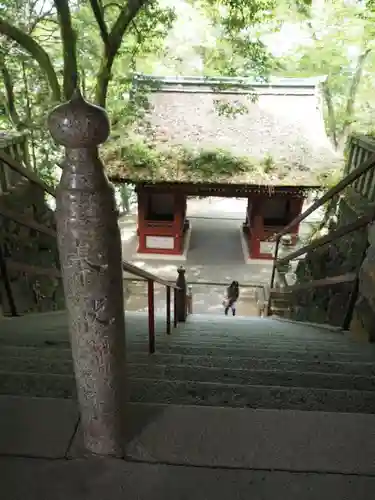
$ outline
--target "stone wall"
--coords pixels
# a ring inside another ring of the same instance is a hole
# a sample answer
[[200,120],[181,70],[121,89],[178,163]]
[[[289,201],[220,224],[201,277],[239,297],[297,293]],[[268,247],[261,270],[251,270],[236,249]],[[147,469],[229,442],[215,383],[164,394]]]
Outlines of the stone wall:
[[[308,252],[303,260],[298,263],[296,270],[296,284],[300,284],[330,277],[338,276],[357,271],[362,261],[367,242],[367,228],[356,231],[320,248]],[[292,310],[291,315],[293,319],[337,326],[342,326],[353,289],[353,283],[344,283],[335,285],[296,291],[291,297]],[[358,212],[345,200],[341,200],[337,214],[337,220],[331,230],[350,223],[358,218]]]
[[359,274],[358,297],[354,309],[350,330],[357,335],[364,337],[371,342],[375,342],[375,222],[368,227],[368,241],[369,245]]
[[[13,221],[3,218],[0,230],[0,240],[6,260],[46,268],[59,268],[57,245],[56,239],[52,237],[27,228]],[[11,287],[18,314],[56,310],[64,308],[64,297],[61,279],[16,271],[9,269],[8,273],[11,283]],[[54,213],[45,202],[43,190],[26,180],[22,180],[7,193],[0,196],[0,202],[3,206],[49,227],[54,227]],[[10,313],[9,306],[2,278],[0,282],[1,304],[4,315]]]

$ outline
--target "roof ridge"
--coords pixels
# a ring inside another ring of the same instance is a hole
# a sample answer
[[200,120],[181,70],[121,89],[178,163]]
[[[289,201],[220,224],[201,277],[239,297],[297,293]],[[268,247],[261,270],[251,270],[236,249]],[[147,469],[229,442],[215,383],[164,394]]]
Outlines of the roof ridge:
[[174,86],[189,87],[193,86],[202,87],[222,86],[225,88],[238,88],[247,89],[251,88],[258,89],[269,89],[273,88],[292,89],[310,89],[315,91],[317,87],[325,81],[326,76],[300,78],[284,77],[286,78],[271,77],[267,80],[263,79],[256,79],[248,77],[228,77],[206,76],[161,76],[149,74],[135,73],[133,77],[133,84],[145,83],[149,82],[156,85],[154,90],[160,90],[160,88]]

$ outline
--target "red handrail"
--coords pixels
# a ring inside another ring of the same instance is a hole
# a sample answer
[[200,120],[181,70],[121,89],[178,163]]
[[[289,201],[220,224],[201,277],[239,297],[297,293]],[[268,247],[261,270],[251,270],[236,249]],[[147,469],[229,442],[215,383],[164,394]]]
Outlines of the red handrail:
[[154,292],[154,281],[150,279],[148,282],[148,314],[149,336],[149,353],[152,354],[155,352],[155,315]]
[[166,332],[169,336],[171,332],[171,288],[174,292],[174,327],[177,326],[176,301],[176,291],[181,289],[175,284],[169,281],[165,280],[126,261],[122,261],[122,266],[123,270],[129,273],[144,279],[147,283],[148,287],[148,329],[149,349],[149,353],[152,354],[155,352],[155,294],[154,283],[160,284],[166,287]]
[[167,334],[170,335],[171,331],[171,287],[167,286],[166,289],[166,297],[167,317]]

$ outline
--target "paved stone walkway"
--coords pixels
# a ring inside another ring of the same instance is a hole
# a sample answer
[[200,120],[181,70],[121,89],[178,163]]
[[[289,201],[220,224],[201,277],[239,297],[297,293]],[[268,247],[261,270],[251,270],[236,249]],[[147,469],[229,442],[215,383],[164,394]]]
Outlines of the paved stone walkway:
[[[221,304],[225,288],[231,281],[236,280],[243,285],[269,285],[272,268],[272,261],[258,260],[245,264],[240,237],[240,227],[245,218],[246,200],[242,199],[218,198],[188,199],[188,210],[187,214],[192,224],[192,232],[186,261],[170,259],[166,260],[145,259],[136,255],[136,214],[124,218],[120,221],[123,243],[123,254],[125,259],[150,272],[166,279],[174,281],[177,276],[177,269],[182,263],[187,271],[187,278],[190,283],[203,282],[217,283],[214,285],[193,285],[195,311],[201,313],[222,311]],[[238,313],[242,315],[252,315],[256,313],[255,305],[253,300],[254,290],[246,289],[239,304]],[[139,295],[133,295],[127,306],[130,310],[147,310],[147,296],[142,290],[143,285],[132,285],[134,292],[138,289]],[[156,309],[161,312],[165,310],[165,290],[156,288]],[[310,225],[317,222],[321,214],[315,214],[312,220],[301,229],[301,234],[308,234]]]
[[243,219],[235,219],[191,218],[191,236],[187,260],[187,265],[191,267],[195,265],[204,266],[210,266],[214,265],[227,267],[238,266],[244,267],[245,263],[244,256],[241,245],[240,230]]
[[[269,283],[272,268],[272,261],[256,261],[246,264],[241,246],[240,227],[245,218],[246,200],[240,199],[206,198],[188,200],[188,215],[192,224],[192,232],[186,261],[145,259],[135,255],[137,245],[135,233],[136,227],[136,215],[124,217],[120,222],[123,244],[123,255],[125,259],[142,268],[156,275],[172,281],[177,278],[177,268],[182,264],[186,268],[188,283],[193,283],[194,311],[200,313],[222,313],[222,301],[226,287],[231,281],[236,280],[243,285],[256,285]],[[133,292],[127,303],[127,310],[147,311],[147,293],[145,284],[139,284],[131,283],[128,288]],[[254,299],[254,289],[248,288],[242,288],[238,309],[238,315],[256,315],[256,309]],[[163,287],[155,286],[155,305],[158,312],[165,312],[165,291]],[[215,283],[215,285],[194,284],[197,282]]]
[[318,472],[307,473],[299,472],[260,470],[238,470],[214,468],[178,466],[159,464],[133,463],[119,460],[94,458],[70,460],[52,460],[8,457],[0,459],[0,466],[2,473],[2,491],[4,499],[15,500],[124,500],[185,500],[189,499],[200,500],[247,500],[251,498],[265,500],[285,499],[290,500],[369,500],[375,496],[375,477],[356,475],[347,475]]

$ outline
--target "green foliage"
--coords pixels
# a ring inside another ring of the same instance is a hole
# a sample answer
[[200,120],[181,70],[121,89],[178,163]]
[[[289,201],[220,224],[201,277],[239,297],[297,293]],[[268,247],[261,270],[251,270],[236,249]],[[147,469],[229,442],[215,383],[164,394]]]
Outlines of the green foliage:
[[[139,0],[128,4],[141,6],[133,11],[122,33],[114,29],[121,13],[127,9],[128,1],[120,0],[116,3],[109,0],[59,0],[59,4],[70,8],[72,27],[77,35],[76,48],[77,70],[85,98],[106,105],[112,124],[111,151],[119,150],[119,156],[129,155],[139,167],[158,170],[166,153],[152,151],[152,144],[140,144],[131,138],[131,129],[140,122],[147,137],[149,131],[147,119],[149,88],[144,86],[132,92],[131,83],[136,72],[161,74],[241,76],[265,80],[271,73],[282,76],[327,76],[323,96],[327,129],[334,143],[340,148],[351,131],[366,132],[374,129],[375,109],[373,102],[373,77],[375,73],[374,28],[375,13],[374,1],[350,2],[343,0],[326,0],[322,9],[316,9],[316,2],[300,0],[180,0]],[[33,163],[43,175],[52,177],[62,151],[54,145],[45,126],[45,119],[52,104],[51,75],[46,64],[49,59],[61,96],[67,79],[66,43],[55,7],[51,2],[36,2],[32,0],[2,0],[0,7],[0,104],[0,128],[30,131]],[[273,55],[264,37],[290,26],[297,27],[307,36],[281,57]],[[31,53],[29,45],[15,40],[4,31],[4,21],[19,29],[29,42],[31,37],[44,52],[42,60]],[[199,165],[208,172],[210,167],[200,157],[193,160],[190,153],[174,153],[175,172]],[[247,106],[241,102],[229,104],[218,98],[215,111],[229,117],[248,113]],[[271,177],[277,170],[275,161],[267,156],[259,167],[263,175]],[[215,163],[219,171],[229,168],[226,153],[218,151]],[[335,181],[337,173],[328,174],[321,181],[328,184]],[[110,65],[107,57],[109,47],[116,55]],[[10,78],[10,86],[6,86],[6,73]],[[249,93],[249,104],[255,97]],[[74,78],[74,68],[69,75]]]
[[245,173],[250,173],[256,169],[255,165],[246,158],[237,157],[227,152],[219,150],[210,151],[204,150],[195,153],[185,148],[176,148],[164,151],[144,142],[140,139],[128,138],[122,147],[110,141],[104,148],[104,156],[109,175],[125,175],[130,179],[135,180],[145,179],[149,174],[151,178],[172,179],[178,180],[178,177],[187,178],[192,181],[207,180],[222,177],[229,177]]
[[[45,118],[58,96],[68,95],[78,74],[84,97],[105,106],[111,119],[115,138],[123,136],[134,123],[144,119],[147,112],[147,89],[139,90],[129,99],[132,79],[136,71],[154,73],[167,60],[178,61],[183,47],[182,33],[194,32],[197,17],[202,21],[202,38],[196,39],[195,33],[189,44],[192,55],[203,58],[203,68],[198,74],[253,74],[264,77],[270,68],[266,49],[256,36],[255,27],[272,16],[273,1],[207,0],[174,2],[166,0],[139,0],[135,2],[103,0],[62,0],[51,2],[36,2],[32,0],[2,0],[0,7],[0,102],[7,103],[0,115],[0,128],[30,131],[34,167],[44,176],[54,179],[56,163],[60,160],[61,150],[53,143],[45,126]],[[183,74],[190,73],[182,57]],[[6,88],[4,74],[8,72],[10,85]],[[142,153],[138,150],[138,161],[142,162]],[[165,71],[171,74],[169,61]],[[187,12],[194,14],[194,19],[186,16]],[[114,59],[109,61],[108,54],[114,54]],[[244,109],[231,110],[242,113]],[[71,21],[72,32],[68,30]]]
[[264,172],[267,174],[271,173],[275,171],[277,167],[273,157],[269,154],[265,156],[265,157],[262,164]]
[[241,182],[268,184],[284,181],[286,173],[284,166],[277,165],[271,156],[266,156],[262,161],[236,155],[228,151],[218,149],[212,150],[203,149],[196,151],[182,147],[164,149],[152,143],[147,143],[138,137],[127,136],[112,138],[103,148],[103,156],[108,175],[112,178],[133,181],[152,181],[213,182],[226,182],[230,183]]
[[297,2],[297,9],[287,8],[285,4],[284,10],[279,10],[279,17],[284,18],[286,25],[297,27],[304,33],[304,39],[288,53],[279,59],[278,74],[295,77],[326,76],[326,81],[323,87],[323,107],[328,133],[337,149],[342,150],[349,134],[354,131],[363,133],[373,121],[375,113],[372,94],[375,63],[374,42],[375,31],[373,2],[348,2],[344,0],[327,0],[315,6],[315,2]]
[[239,101],[234,101],[230,103],[226,102],[225,100],[215,99],[214,104],[216,110],[219,116],[224,116],[228,118],[234,118],[239,115],[243,115],[247,114],[249,110],[248,107]]
[[340,169],[335,169],[333,170],[327,170],[326,172],[319,174],[317,178],[318,182],[319,185],[323,188],[330,189],[332,188],[339,183],[342,178],[343,174],[342,170]]
[[273,0],[255,0],[251,1],[237,0],[201,0],[201,4],[211,22],[215,26],[217,43],[213,45],[202,47],[201,54],[204,58],[205,67],[207,74],[218,74],[232,76],[246,76],[268,78],[272,65],[272,56],[259,36],[259,27],[269,22],[274,16],[274,12],[277,2]]

